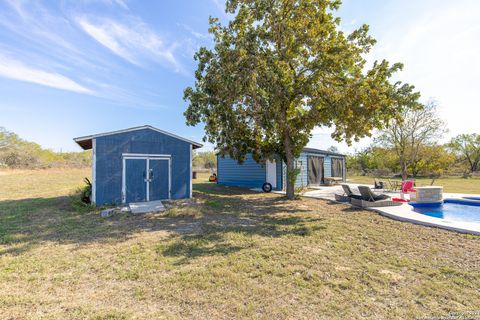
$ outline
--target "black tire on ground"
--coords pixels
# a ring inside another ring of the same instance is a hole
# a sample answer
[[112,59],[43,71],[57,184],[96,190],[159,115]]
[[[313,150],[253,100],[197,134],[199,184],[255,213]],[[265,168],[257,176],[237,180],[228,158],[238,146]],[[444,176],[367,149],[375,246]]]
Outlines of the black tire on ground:
[[267,182],[262,185],[262,190],[267,193],[271,192],[273,188],[271,184]]

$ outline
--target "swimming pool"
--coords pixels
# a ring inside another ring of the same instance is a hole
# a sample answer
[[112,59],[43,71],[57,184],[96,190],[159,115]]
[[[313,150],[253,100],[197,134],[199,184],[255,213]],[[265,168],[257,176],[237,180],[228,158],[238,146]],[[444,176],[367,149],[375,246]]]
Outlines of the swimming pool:
[[480,223],[480,201],[465,200],[459,199],[445,199],[443,204],[429,205],[428,206],[422,205],[413,205],[414,211],[422,214],[451,221],[467,222]]

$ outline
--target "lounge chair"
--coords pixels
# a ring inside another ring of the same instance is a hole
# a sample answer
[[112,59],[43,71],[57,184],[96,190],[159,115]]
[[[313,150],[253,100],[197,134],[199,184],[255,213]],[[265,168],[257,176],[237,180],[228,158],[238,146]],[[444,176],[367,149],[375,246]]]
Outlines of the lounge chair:
[[364,208],[386,207],[395,206],[401,206],[403,202],[399,202],[390,200],[370,201],[366,201],[361,199],[354,199],[352,198],[350,202],[354,206]]
[[359,186],[358,188],[362,196],[362,199],[352,199],[351,202],[352,205],[363,208],[384,207],[394,206],[398,206],[402,205],[402,202],[398,202],[390,200],[388,195],[383,194],[379,195],[372,192],[368,186]]
[[384,182],[376,179],[375,177],[374,182],[374,189],[384,189]]
[[370,187],[366,186],[359,186],[358,188],[362,198],[362,200],[374,202],[377,201],[385,200],[390,198],[389,196],[384,194],[378,195],[371,191]]
[[357,194],[354,194],[349,186],[350,185],[343,184],[341,185],[344,191],[344,193],[347,197],[357,199],[362,199],[362,196]]

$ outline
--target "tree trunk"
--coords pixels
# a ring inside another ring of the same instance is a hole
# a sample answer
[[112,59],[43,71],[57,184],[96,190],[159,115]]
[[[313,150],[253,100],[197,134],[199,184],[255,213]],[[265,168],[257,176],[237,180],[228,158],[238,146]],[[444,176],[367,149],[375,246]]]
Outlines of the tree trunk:
[[403,160],[400,165],[401,165],[401,174],[402,180],[406,180],[408,177],[407,165]]
[[467,160],[470,167],[470,172],[473,173],[475,169],[474,160],[473,162],[471,158],[470,157],[470,156],[466,151],[465,154]]
[[294,199],[295,196],[294,191],[294,187],[296,176],[294,172],[294,159],[293,152],[291,144],[291,139],[287,131],[285,134],[284,140],[284,144],[286,160],[287,168],[286,195],[288,199]]
[[477,171],[478,171],[478,162],[474,162],[471,166],[471,172],[473,173]]
[[293,156],[288,157],[290,156],[287,155],[287,176],[286,195],[288,199],[294,199],[295,196],[294,191],[294,184],[295,178],[291,177],[294,176],[294,161]]

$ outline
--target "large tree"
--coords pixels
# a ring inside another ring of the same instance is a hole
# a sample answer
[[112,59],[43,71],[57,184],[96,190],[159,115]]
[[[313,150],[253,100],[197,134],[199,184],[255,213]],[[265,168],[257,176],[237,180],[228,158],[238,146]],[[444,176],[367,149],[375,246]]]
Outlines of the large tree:
[[363,175],[372,174],[370,175],[381,176],[387,175],[398,170],[398,163],[396,154],[393,150],[380,147],[374,144],[357,152],[347,157],[347,163],[350,167],[349,168],[354,174],[357,173]]
[[402,179],[407,179],[408,175],[408,169],[418,161],[421,148],[435,145],[446,131],[446,124],[439,116],[436,103],[431,101],[424,105],[418,103],[413,94],[407,94],[411,97],[401,97],[401,103],[403,106],[400,118],[392,119],[386,128],[381,131],[377,140],[381,145],[387,148],[392,148],[397,154],[401,172]]
[[196,152],[194,150],[193,159],[193,166],[196,168],[202,168],[211,170],[216,168],[217,164],[217,160],[216,155],[214,151]]
[[471,173],[480,170],[480,135],[476,134],[462,134],[457,136],[452,139],[449,145],[452,150],[458,155],[460,159],[467,162]]
[[426,176],[424,175],[429,175],[433,177],[438,177],[445,173],[455,164],[455,155],[447,150],[444,145],[421,145],[418,152],[417,159],[410,165],[409,169],[413,176],[415,177],[420,174]]
[[250,152],[257,161],[264,161],[276,154],[287,164],[287,196],[293,199],[295,174],[294,161],[310,138],[312,129],[317,126],[334,127],[332,137],[339,141],[344,140],[350,143],[370,134],[372,129],[382,127],[393,117],[398,116],[401,108],[396,102],[395,95],[412,91],[413,87],[398,82],[392,85],[389,80],[393,73],[402,68],[401,64],[390,65],[387,61],[375,62],[368,70],[364,57],[376,42],[368,33],[368,25],[363,25],[348,35],[339,29],[340,19],[334,15],[341,2],[337,0],[282,0],[228,0],[226,4],[226,11],[234,16],[225,27],[217,19],[211,18],[209,32],[213,34],[214,44],[213,50],[202,47],[195,55],[198,65],[195,75],[195,86],[185,89],[184,98],[190,102],[185,114],[189,126],[205,122],[205,140],[214,143],[218,151],[240,161]]

